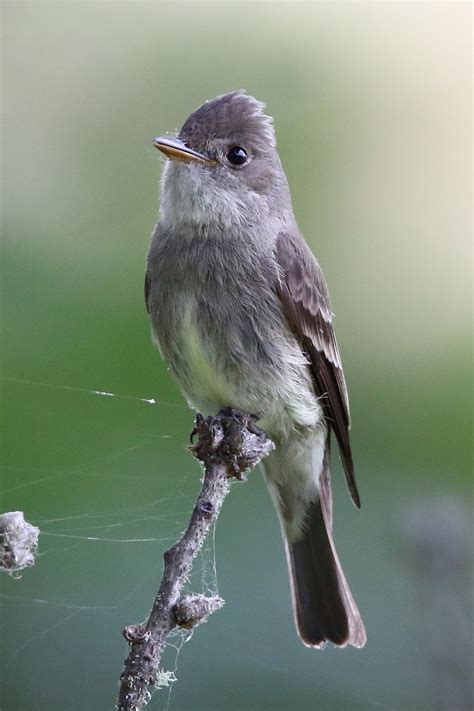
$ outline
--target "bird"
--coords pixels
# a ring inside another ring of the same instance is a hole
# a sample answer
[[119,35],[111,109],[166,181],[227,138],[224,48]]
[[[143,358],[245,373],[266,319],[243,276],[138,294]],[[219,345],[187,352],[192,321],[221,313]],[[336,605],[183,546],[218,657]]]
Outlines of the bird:
[[146,263],[145,300],[151,323],[152,338],[190,406],[200,412],[211,413],[228,407],[258,416],[260,425],[277,446],[263,463],[263,475],[279,519],[286,553],[295,625],[303,644],[319,649],[330,643],[337,647],[363,647],[366,642],[365,627],[338,558],[332,535],[332,497],[330,471],[330,441],[335,436],[350,494],[356,507],[360,508],[349,435],[350,421],[348,395],[333,325],[333,319],[325,277],[296,224],[288,183],[278,153],[273,119],[265,113],[265,104],[239,89],[208,99],[189,115],[178,134],[155,137],[153,144],[166,158],[161,180],[159,220],[153,230]]

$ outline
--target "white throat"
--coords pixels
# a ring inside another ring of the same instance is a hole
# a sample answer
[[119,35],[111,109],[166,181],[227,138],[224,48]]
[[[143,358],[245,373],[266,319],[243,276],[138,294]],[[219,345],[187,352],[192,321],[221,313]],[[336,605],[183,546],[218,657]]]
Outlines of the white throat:
[[269,206],[265,197],[252,191],[244,185],[238,186],[243,195],[237,195],[236,191],[221,185],[209,172],[210,168],[194,163],[178,163],[168,160],[162,175],[161,186],[160,218],[168,224],[200,227],[216,225],[224,229],[253,225],[269,216]]

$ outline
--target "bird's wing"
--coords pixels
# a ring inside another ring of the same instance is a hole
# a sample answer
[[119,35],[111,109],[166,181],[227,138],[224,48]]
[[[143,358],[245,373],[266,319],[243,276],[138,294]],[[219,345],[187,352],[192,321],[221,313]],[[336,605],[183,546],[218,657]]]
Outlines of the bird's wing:
[[328,424],[334,431],[336,436],[349,490],[356,506],[360,509],[360,500],[355,480],[349,436],[350,420],[348,396],[338,348],[332,323],[332,318],[327,287],[322,270],[299,233],[280,233],[276,242],[275,254],[280,270],[279,291],[284,311],[292,330],[309,360],[316,394],[321,398]]

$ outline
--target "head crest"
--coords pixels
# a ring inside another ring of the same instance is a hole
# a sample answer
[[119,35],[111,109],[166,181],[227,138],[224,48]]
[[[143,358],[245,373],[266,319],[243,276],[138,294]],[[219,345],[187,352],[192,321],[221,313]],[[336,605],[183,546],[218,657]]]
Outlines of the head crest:
[[264,113],[265,105],[243,91],[232,91],[205,102],[190,115],[182,127],[179,136],[197,149],[203,149],[208,141],[215,139],[227,140],[234,142],[253,145],[257,150],[276,146],[274,129],[272,123],[272,118]]

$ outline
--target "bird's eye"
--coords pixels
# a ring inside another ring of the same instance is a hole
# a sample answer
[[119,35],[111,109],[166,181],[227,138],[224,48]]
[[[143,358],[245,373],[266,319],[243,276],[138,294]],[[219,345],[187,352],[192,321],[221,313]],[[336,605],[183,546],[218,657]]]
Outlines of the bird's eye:
[[233,146],[227,151],[226,157],[229,163],[235,166],[242,166],[247,162],[248,158],[248,154],[246,150],[240,146]]

